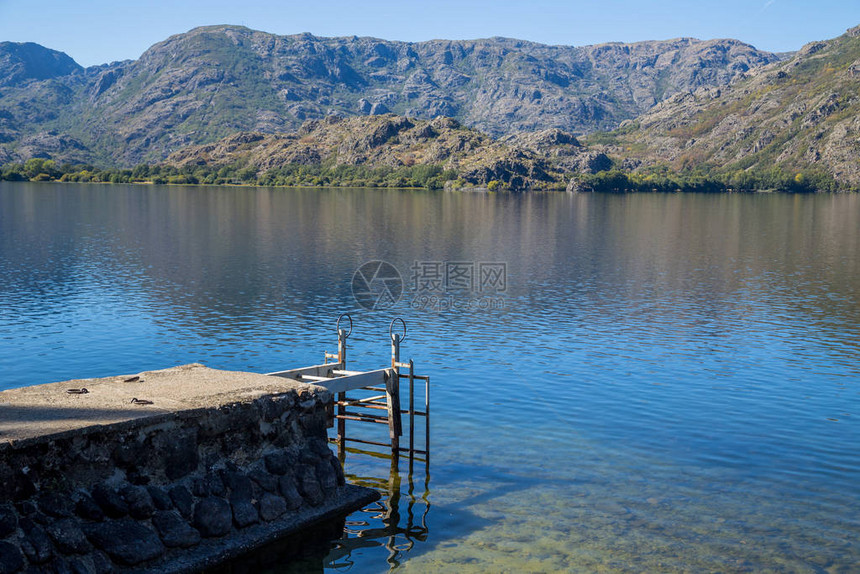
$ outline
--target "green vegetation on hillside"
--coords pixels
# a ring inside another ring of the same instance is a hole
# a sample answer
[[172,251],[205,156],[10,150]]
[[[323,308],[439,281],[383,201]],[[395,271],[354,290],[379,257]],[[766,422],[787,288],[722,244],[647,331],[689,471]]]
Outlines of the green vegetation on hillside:
[[[252,166],[239,163],[225,166],[204,166],[140,165],[132,169],[100,169],[90,165],[57,164],[51,160],[35,158],[23,163],[11,163],[0,168],[0,181],[44,181],[94,183],[136,183],[202,185],[239,185],[303,187],[385,187],[442,189],[449,181],[454,188],[466,185],[455,170],[447,170],[439,165],[418,165],[397,168],[354,165],[307,165],[293,164],[261,172]],[[618,169],[572,175],[574,184],[571,188],[577,191],[609,193],[662,192],[694,192],[705,193],[771,191],[791,193],[854,191],[859,189],[840,186],[828,174],[811,172],[786,173],[776,168],[766,171],[738,171],[730,173],[710,173],[702,169],[684,172],[674,172],[665,167],[627,173]],[[491,191],[511,189],[499,180],[492,180],[486,187]]]
[[787,173],[777,168],[764,171],[737,171],[728,173],[710,172],[703,169],[681,172],[674,172],[665,167],[633,172],[626,172],[616,169],[590,174],[579,174],[573,177],[578,190],[611,193],[656,192],[703,192],[708,193],[770,191],[789,193],[802,193],[848,191],[858,191],[858,189],[837,184],[832,177],[824,173],[804,171],[795,173]]
[[24,163],[10,163],[0,168],[0,180],[13,181],[50,181],[76,183],[134,183],[279,186],[314,186],[383,187],[412,187],[434,189],[442,188],[447,181],[457,180],[457,173],[437,165],[420,165],[396,168],[340,165],[332,166],[294,164],[259,173],[256,168],[240,164],[225,166],[200,166],[140,165],[132,169],[100,169],[90,165],[57,164],[51,160],[33,158]]

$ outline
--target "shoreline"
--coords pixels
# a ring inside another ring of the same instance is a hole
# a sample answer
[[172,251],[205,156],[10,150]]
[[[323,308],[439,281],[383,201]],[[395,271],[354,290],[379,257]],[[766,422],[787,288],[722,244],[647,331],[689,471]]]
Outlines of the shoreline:
[[150,181],[116,182],[107,181],[85,182],[50,180],[8,180],[0,179],[0,183],[21,184],[66,184],[89,185],[123,185],[188,187],[203,188],[208,187],[225,188],[272,189],[342,189],[423,191],[436,192],[440,191],[474,193],[501,194],[562,193],[619,195],[640,194],[678,194],[682,193],[701,194],[772,194],[795,195],[846,194],[860,193],[859,189],[851,189],[796,191],[773,189],[724,189],[712,191],[699,189],[653,189],[591,190],[587,189],[571,190],[564,187],[541,188],[516,190],[508,189],[497,189],[491,190],[485,186],[456,187],[447,185],[441,188],[414,186],[324,185],[265,185],[246,183],[175,183],[171,182],[157,183]]

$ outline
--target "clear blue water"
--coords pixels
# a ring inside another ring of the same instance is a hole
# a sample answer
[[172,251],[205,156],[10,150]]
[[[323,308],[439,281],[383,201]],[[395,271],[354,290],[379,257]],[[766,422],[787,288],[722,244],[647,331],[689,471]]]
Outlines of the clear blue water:
[[[496,195],[352,189],[302,190],[27,184],[0,184],[0,389],[73,378],[105,376],[198,362],[217,368],[268,371],[320,362],[323,350],[334,351],[334,318],[347,310],[355,320],[350,359],[355,368],[378,368],[388,363],[387,322],[399,314],[411,327],[403,350],[432,381],[432,461],[428,472],[390,474],[389,460],[348,452],[345,469],[352,479],[383,490],[384,502],[348,517],[346,538],[300,563],[300,568],[378,572],[394,568],[406,571],[693,571],[858,572],[860,563],[860,197],[852,195]],[[453,308],[415,308],[409,268],[416,262],[505,262],[508,286],[489,309],[474,305],[484,294],[462,290],[446,294]],[[353,273],[364,261],[390,261],[405,276],[405,295],[393,309],[366,311],[357,305],[350,290]],[[275,558],[269,571],[296,571]]]

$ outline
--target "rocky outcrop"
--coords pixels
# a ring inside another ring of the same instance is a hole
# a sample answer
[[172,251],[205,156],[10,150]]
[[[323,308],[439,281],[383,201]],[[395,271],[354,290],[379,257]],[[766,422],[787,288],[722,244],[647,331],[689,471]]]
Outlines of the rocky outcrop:
[[[65,77],[55,74],[41,82],[11,85],[0,94],[0,115],[7,114],[12,141],[0,145],[24,160],[26,156],[16,145],[21,138],[47,131],[68,136],[84,144],[90,158],[112,165],[130,166],[143,161],[158,161],[186,145],[208,143],[240,131],[280,132],[299,127],[305,120],[337,116],[396,114],[424,119],[447,115],[493,136],[553,128],[577,134],[614,127],[674,93],[704,86],[723,86],[749,70],[776,60],[776,56],[734,40],[701,41],[687,38],[663,41],[578,47],[552,46],[504,38],[463,41],[396,42],[369,38],[321,38],[310,35],[278,36],[235,26],[197,28],[154,45],[137,60],[69,72]],[[15,72],[0,61],[0,77]],[[61,160],[73,157],[59,150],[50,156]]]
[[202,166],[251,166],[261,174],[293,164],[310,165],[360,165],[372,168],[397,168],[418,165],[437,165],[456,172],[459,179],[469,186],[486,186],[495,181],[514,191],[536,187],[564,189],[565,175],[571,172],[594,172],[610,168],[611,162],[604,154],[585,149],[571,134],[558,129],[529,134],[518,134],[499,140],[463,126],[456,119],[439,117],[430,121],[391,115],[346,118],[334,116],[321,120],[308,120],[297,132],[287,134],[239,133],[212,144],[188,147],[171,155],[166,162],[177,167]]
[[479,148],[494,145],[494,141],[484,134],[464,127],[454,120],[443,118],[427,121],[391,115],[366,117],[346,118],[331,116],[323,120],[308,120],[297,132],[285,134],[239,133],[212,144],[186,148],[171,155],[166,162],[179,167],[187,165],[228,165],[242,162],[264,171],[292,164],[315,165],[330,161],[338,165],[365,165],[371,167],[396,167],[419,164],[437,164],[456,165],[458,159]]
[[581,144],[578,139],[568,133],[558,129],[551,129],[535,132],[527,132],[515,134],[501,139],[502,142],[512,147],[528,151],[547,158],[557,171],[565,172],[594,173],[610,169],[612,165],[611,159],[602,152],[589,149]]

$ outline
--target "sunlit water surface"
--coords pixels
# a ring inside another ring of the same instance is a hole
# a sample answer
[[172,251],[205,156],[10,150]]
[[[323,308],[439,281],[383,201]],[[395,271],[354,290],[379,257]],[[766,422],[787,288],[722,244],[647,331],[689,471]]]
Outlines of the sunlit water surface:
[[[107,376],[200,361],[211,367],[264,372],[318,362],[335,347],[334,318],[348,310],[356,323],[350,347],[351,368],[381,368],[389,361],[388,322],[399,314],[411,329],[402,351],[432,380],[431,465],[392,473],[388,459],[347,452],[346,469],[352,480],[380,488],[384,501],[347,517],[345,537],[298,556],[273,546],[229,567],[235,571],[539,571],[687,571],[860,572],[860,197],[852,195],[494,195],[346,189],[309,190],[26,184],[0,184],[0,389],[73,378]],[[506,287],[500,291],[449,290],[434,309],[415,287],[414,262],[506,263]],[[388,260],[404,275],[404,296],[394,308],[367,312],[356,304],[351,291],[353,272],[368,260]],[[357,425],[347,433],[370,438],[374,430]]]

